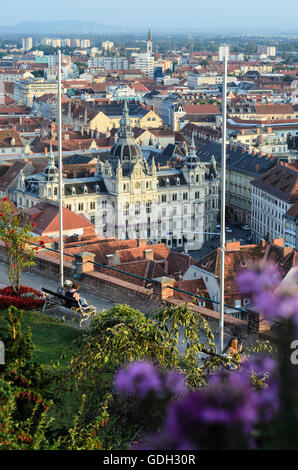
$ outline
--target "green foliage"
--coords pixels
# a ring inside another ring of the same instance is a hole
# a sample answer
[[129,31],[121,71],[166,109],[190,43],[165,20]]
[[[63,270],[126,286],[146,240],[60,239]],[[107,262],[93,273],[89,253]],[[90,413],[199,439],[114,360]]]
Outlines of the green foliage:
[[8,264],[8,273],[10,284],[16,294],[19,291],[21,283],[21,275],[23,270],[33,265],[35,255],[38,250],[39,249],[29,248],[27,242],[30,241],[32,229],[32,225],[26,221],[22,214],[13,214],[10,202],[6,197],[1,204],[0,215],[0,237],[5,243],[7,252]]

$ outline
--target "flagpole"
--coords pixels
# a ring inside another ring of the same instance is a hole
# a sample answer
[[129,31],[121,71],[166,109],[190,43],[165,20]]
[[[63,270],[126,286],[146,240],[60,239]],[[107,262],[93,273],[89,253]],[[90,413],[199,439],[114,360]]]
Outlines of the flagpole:
[[59,165],[58,163],[59,173],[59,241],[60,263],[60,269],[59,282],[62,287],[64,283],[63,260],[63,178],[63,173],[62,168],[63,164],[62,159],[62,114],[61,97],[62,93],[61,82],[61,51],[59,48],[58,53],[58,157]]
[[221,178],[221,224],[220,247],[220,307],[219,330],[219,337],[220,353],[223,354],[224,344],[224,298],[225,280],[224,276],[225,272],[225,215],[226,193],[226,106],[227,84],[227,62],[228,58],[226,53],[224,53],[223,60],[223,76],[222,99],[222,133]]

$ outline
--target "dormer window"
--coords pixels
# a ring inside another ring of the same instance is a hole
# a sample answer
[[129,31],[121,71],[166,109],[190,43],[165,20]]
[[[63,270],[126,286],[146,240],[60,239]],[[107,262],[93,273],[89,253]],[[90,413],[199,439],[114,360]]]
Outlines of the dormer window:
[[84,194],[87,194],[88,193],[88,189],[86,185],[85,184],[83,188]]
[[74,195],[76,194],[76,190],[74,186],[73,186],[71,190],[73,196]]
[[100,192],[100,189],[98,184],[96,184],[95,187],[95,192],[98,193]]

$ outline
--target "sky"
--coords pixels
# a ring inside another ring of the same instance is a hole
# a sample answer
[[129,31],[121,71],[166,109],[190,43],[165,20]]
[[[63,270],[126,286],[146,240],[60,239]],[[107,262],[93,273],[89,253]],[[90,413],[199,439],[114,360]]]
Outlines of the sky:
[[212,30],[226,28],[242,28],[265,30],[277,28],[284,31],[291,30],[298,30],[297,24],[298,12],[298,0],[208,0],[151,0],[142,2],[141,0],[48,0],[44,1],[36,0],[14,0],[8,3],[2,0],[0,22],[0,26],[11,26],[23,21],[38,21],[79,20],[96,22],[102,24],[141,28],[146,27],[150,24],[152,31],[175,30],[188,30],[199,31],[208,29]]

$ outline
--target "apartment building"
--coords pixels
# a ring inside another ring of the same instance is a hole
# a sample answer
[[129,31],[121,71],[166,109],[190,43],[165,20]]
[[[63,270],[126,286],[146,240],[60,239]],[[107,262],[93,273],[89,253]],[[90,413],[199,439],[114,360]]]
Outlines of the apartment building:
[[279,162],[262,175],[251,182],[252,188],[252,222],[251,227],[254,240],[258,243],[264,238],[270,241],[275,238],[284,238],[286,245],[293,241],[288,238],[286,241],[286,234],[285,225],[286,221],[285,216],[292,207],[298,199],[298,162],[289,163]]

